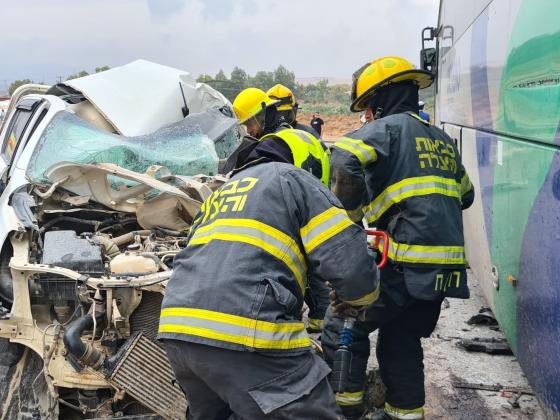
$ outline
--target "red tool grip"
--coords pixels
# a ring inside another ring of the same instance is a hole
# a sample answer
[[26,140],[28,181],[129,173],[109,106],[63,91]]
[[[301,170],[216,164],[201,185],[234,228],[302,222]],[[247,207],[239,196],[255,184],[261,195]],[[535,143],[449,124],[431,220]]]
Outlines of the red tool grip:
[[389,240],[388,236],[386,232],[373,229],[365,229],[367,235],[375,236],[375,238],[372,249],[378,250],[380,240],[383,239],[383,247],[381,255],[381,262],[377,265],[379,269],[383,268],[387,262],[388,258]]

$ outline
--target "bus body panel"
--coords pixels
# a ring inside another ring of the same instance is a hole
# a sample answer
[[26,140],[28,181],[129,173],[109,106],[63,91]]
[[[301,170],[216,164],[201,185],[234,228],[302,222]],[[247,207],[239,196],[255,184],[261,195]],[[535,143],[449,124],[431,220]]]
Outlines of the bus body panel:
[[[441,3],[438,41],[439,57],[436,102],[436,120],[460,145],[465,166],[477,191],[475,202],[464,214],[466,247],[468,260],[531,384],[539,397],[552,412],[560,414],[560,93],[560,0],[504,0],[465,2],[445,0]],[[465,27],[464,21],[470,18],[471,23]]]

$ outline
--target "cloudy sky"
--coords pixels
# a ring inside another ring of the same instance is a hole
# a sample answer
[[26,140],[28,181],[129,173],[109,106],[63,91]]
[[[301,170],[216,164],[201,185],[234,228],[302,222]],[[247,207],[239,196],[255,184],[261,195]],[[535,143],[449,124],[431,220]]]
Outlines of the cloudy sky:
[[196,75],[203,73],[214,74],[222,68],[228,74],[236,64],[252,74],[259,70],[271,70],[281,63],[295,72],[297,77],[325,77],[348,78],[355,69],[377,56],[393,54],[405,56],[417,64],[421,28],[436,25],[439,0],[19,0],[0,3],[0,89],[11,80],[25,78],[52,83],[59,77],[84,69],[91,71],[97,66],[108,65],[113,67],[141,58],[187,70]]

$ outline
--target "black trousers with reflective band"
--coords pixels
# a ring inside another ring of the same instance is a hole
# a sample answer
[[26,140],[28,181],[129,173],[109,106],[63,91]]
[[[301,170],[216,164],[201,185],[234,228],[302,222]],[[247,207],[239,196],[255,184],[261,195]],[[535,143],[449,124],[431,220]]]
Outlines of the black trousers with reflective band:
[[[442,298],[432,301],[418,300],[409,295],[405,284],[404,277],[397,267],[389,264],[381,272],[381,286],[380,297],[367,311],[365,321],[357,321],[353,329],[352,360],[351,370],[346,392],[354,392],[363,391],[365,384],[367,362],[370,355],[370,345],[369,334],[379,328],[376,352],[382,379],[387,388],[386,400],[395,407],[406,409],[413,409],[423,406],[425,401],[423,354],[421,338],[430,336],[439,320]],[[338,343],[339,333],[342,328],[343,320],[332,312],[330,307],[326,315],[322,338],[322,343],[326,361],[331,366]]]
[[269,356],[253,352],[235,351],[199,344],[176,340],[164,340],[165,347],[176,377],[186,395],[189,406],[187,419],[192,420],[220,420],[287,419],[342,419],[342,415],[336,403],[332,389],[327,380],[328,368],[324,361],[316,355],[310,352],[295,356]]

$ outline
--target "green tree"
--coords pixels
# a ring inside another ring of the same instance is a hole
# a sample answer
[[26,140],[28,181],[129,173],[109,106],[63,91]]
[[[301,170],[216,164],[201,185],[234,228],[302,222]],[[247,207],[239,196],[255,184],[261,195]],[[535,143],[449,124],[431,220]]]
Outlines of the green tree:
[[221,81],[225,81],[228,80],[228,79],[223,70],[220,70],[216,75],[214,79],[217,80]]
[[279,65],[274,72],[274,84],[281,84],[287,87],[293,91],[296,89],[295,73],[290,71],[285,67],[283,65]]
[[98,73],[109,70],[110,68],[110,67],[106,65],[101,67],[96,67],[95,69],[95,73]]
[[240,91],[248,87],[248,76],[246,72],[242,69],[236,66],[231,73],[230,78],[230,79],[233,84],[234,88]]
[[82,77],[88,76],[90,74],[86,71],[84,69],[76,74],[74,73],[69,75],[66,80],[70,80]]
[[250,78],[249,85],[259,88],[265,91],[272,87],[275,83],[274,78],[274,73],[265,71],[258,71],[254,77]]
[[11,96],[17,88],[21,86],[26,84],[30,84],[34,83],[32,80],[28,79],[22,79],[20,80],[16,80],[10,84],[8,90],[8,94]]
[[208,74],[200,74],[196,80],[196,81],[202,83],[206,83],[213,80],[212,76]]

